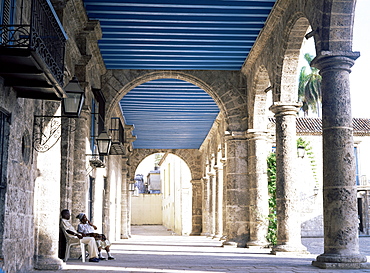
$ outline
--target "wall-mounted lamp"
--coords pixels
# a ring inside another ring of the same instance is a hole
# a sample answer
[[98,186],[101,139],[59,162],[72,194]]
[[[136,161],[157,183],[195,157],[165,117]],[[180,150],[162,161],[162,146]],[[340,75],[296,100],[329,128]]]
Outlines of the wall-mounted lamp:
[[74,78],[69,82],[65,88],[65,91],[67,95],[67,98],[62,99],[62,106],[63,116],[70,117],[78,118],[80,115],[84,101],[85,97],[84,91],[82,89],[76,77],[72,77]]
[[[85,97],[84,92],[79,83],[75,76],[67,85],[64,89],[68,97],[62,99],[62,116],[57,116],[35,115],[34,118],[33,147],[37,152],[45,152],[51,149],[57,142],[61,136],[61,119],[59,119],[63,117],[70,118],[79,118],[84,102]],[[45,130],[46,126],[49,126],[48,130]],[[70,130],[71,132],[75,130],[74,128]]]
[[299,158],[304,158],[305,154],[305,147],[303,146],[298,146],[297,149],[297,154]]
[[105,156],[109,155],[111,144],[112,141],[110,136],[108,135],[106,131],[103,131],[96,139],[98,150],[99,155],[101,156]]

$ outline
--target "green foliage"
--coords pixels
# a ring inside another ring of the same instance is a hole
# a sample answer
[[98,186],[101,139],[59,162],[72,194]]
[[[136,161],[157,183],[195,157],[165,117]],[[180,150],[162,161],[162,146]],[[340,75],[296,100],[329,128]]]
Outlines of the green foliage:
[[[266,238],[271,245],[277,245],[277,228],[276,205],[276,154],[271,152],[267,159],[268,188],[269,200],[268,199],[269,208],[269,212],[268,219],[269,223],[268,228],[268,232]],[[297,147],[304,147],[306,154],[310,159],[312,169],[316,183],[318,183],[317,180],[316,169],[316,165],[313,152],[309,142],[301,138],[297,138]]]
[[266,238],[272,245],[276,245],[277,241],[276,231],[277,231],[276,205],[276,154],[271,152],[267,159],[267,163],[268,167],[267,169],[268,179],[268,188],[269,198],[268,202],[269,206],[269,212],[268,219],[269,223],[268,228],[268,232]]
[[[315,113],[319,113],[319,109],[321,106],[321,98],[322,100],[321,91],[321,76],[318,69],[313,67],[309,67],[310,73],[305,72],[308,70],[307,66],[303,66],[300,71],[299,77],[298,94],[298,98],[303,104],[301,109],[304,111],[305,115],[307,115],[309,110]],[[307,52],[304,56],[305,60],[310,64],[314,57]]]

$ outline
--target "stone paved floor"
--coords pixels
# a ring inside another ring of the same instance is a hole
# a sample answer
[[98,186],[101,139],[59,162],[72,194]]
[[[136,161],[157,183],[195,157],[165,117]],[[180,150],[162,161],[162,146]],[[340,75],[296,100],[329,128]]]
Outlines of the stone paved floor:
[[[323,238],[303,238],[303,243],[312,254],[300,256],[291,255],[285,256],[278,256],[270,255],[268,249],[223,248],[220,241],[202,236],[194,236],[186,237],[173,235],[162,226],[133,226],[132,231],[132,238],[115,242],[112,247],[112,253],[117,259],[113,261],[102,261],[98,263],[83,263],[79,260],[69,259],[60,273],[69,272],[83,273],[88,272],[94,273],[115,272],[178,273],[182,272],[193,273],[215,273],[230,272],[273,273],[277,272],[294,273],[321,272],[325,273],[342,272],[370,272],[370,269],[354,270],[343,270],[321,269],[311,266],[311,261],[315,260],[316,256],[323,252]],[[370,237],[360,237],[360,245],[362,253],[367,256],[370,262]],[[58,271],[33,271],[38,272],[49,273]]]

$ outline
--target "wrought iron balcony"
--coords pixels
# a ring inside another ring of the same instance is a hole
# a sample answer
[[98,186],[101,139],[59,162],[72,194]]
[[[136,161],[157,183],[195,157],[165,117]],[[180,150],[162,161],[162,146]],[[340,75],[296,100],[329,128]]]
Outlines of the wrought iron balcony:
[[17,92],[18,97],[54,100],[59,100],[66,96],[63,89],[64,81],[63,77],[64,73],[64,62],[65,46],[67,37],[61,25],[49,0],[32,0],[31,11],[29,17],[22,13],[21,18],[30,23],[24,24],[0,25],[0,76],[4,78],[6,86],[12,86]]

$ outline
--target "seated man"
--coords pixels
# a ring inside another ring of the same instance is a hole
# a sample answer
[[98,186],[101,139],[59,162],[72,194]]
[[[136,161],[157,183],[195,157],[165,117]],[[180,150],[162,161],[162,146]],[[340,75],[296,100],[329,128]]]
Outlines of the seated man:
[[94,237],[96,241],[98,247],[99,255],[99,259],[103,260],[107,259],[103,257],[101,253],[101,249],[104,248],[106,251],[108,256],[108,260],[112,260],[116,259],[110,254],[110,246],[111,244],[104,234],[95,233],[95,230],[98,228],[89,221],[84,213],[80,213],[76,218],[80,219],[80,224],[78,224],[78,232],[79,232],[85,236],[87,236]]
[[88,250],[90,257],[89,262],[99,262],[98,255],[98,251],[95,239],[92,237],[85,237],[76,231],[70,222],[70,213],[68,209],[64,209],[61,213],[61,218],[62,216],[61,222],[61,226],[66,232],[68,234],[71,236],[77,236],[80,240],[83,243],[88,245]]

